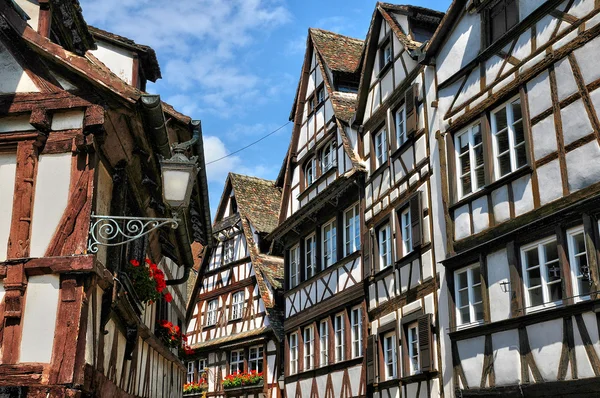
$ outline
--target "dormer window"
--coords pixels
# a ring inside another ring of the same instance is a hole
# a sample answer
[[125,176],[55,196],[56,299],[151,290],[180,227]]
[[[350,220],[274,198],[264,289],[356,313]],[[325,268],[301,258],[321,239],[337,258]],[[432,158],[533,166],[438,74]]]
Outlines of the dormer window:
[[519,15],[518,2],[515,0],[497,0],[492,2],[486,11],[486,20],[488,28],[488,45],[491,45],[501,37],[514,26],[519,22]]
[[323,174],[333,167],[335,166],[335,148],[334,143],[335,142],[331,141],[324,147],[321,153],[321,172]]
[[316,96],[317,104],[320,104],[324,102],[325,100],[325,92],[324,87],[318,88]]
[[306,187],[307,187],[313,184],[316,178],[316,162],[315,158],[312,158],[306,163],[305,168],[305,177]]
[[379,52],[380,66],[379,70],[382,71],[389,64],[393,61],[393,53],[391,41],[389,38],[380,46]]

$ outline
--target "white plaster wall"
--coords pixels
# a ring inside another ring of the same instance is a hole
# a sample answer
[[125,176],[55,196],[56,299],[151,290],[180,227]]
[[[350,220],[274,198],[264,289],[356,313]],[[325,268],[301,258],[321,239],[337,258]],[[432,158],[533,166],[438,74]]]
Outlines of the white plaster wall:
[[562,347],[563,325],[562,319],[535,324],[527,327],[527,332],[532,353],[542,377],[547,381],[556,380]]
[[542,166],[537,169],[538,182],[540,195],[540,204],[543,205],[551,202],[562,197],[562,189],[560,168],[560,164],[558,158]]
[[0,93],[31,92],[38,92],[40,91],[29,76],[25,72],[5,46],[0,41]]
[[70,153],[40,155],[36,180],[32,224],[30,257],[43,257],[48,246],[54,234],[68,203],[70,180],[72,154]]
[[528,100],[530,113],[530,117],[533,118],[539,114],[552,106],[548,71],[544,71],[527,83],[528,96]]
[[456,24],[454,29],[443,46],[437,58],[438,71],[437,71],[439,84],[443,82],[463,67],[478,55],[481,40],[480,15],[477,13],[470,14],[466,13]]
[[29,277],[25,297],[25,307],[23,317],[23,327],[20,351],[20,357],[19,362],[32,362],[49,363],[51,360],[57,313],[60,287],[60,275],[49,274]]
[[472,212],[474,230],[473,233],[478,233],[488,228],[489,226],[488,204],[487,200],[487,196],[482,196],[472,202]]
[[96,39],[97,49],[91,51],[93,55],[106,65],[111,71],[128,84],[132,84],[133,68],[133,53],[106,42]]
[[469,387],[479,387],[482,371],[484,356],[484,345],[485,339],[483,335],[475,338],[459,341],[457,343],[460,360],[466,377],[467,383]]
[[83,110],[70,110],[72,111],[59,112],[55,113],[52,118],[51,129],[53,130],[57,130],[78,129],[83,127],[84,114]]
[[522,20],[529,15],[536,9],[546,1],[547,0],[519,0],[519,14],[520,20]]
[[492,334],[492,344],[494,363],[494,368],[495,380],[497,385],[510,385],[520,383],[520,359],[518,331],[515,329]]
[[531,177],[530,175],[526,175],[512,182],[513,195],[515,211],[515,215],[518,216],[534,209]]
[[30,18],[27,22],[32,29],[36,31],[38,30],[39,12],[39,6],[36,1],[30,0],[14,0],[28,16]]
[[510,292],[503,292],[500,283],[509,281],[509,268],[506,249],[501,250],[487,255],[487,266],[489,289],[489,296],[491,321],[494,322],[510,318]]
[[468,204],[456,209],[454,214],[455,222],[455,239],[458,240],[466,237],[471,234],[470,223],[470,216]]
[[0,153],[0,187],[3,187],[0,190],[0,261],[6,260],[8,243],[10,232],[12,216],[14,195],[14,191],[16,172],[16,155],[12,153]]
[[600,68],[598,68],[598,58],[597,56],[600,52],[600,37],[597,37],[582,47],[574,51],[575,56],[586,84],[588,84],[596,79],[600,78]]
[[600,162],[596,161],[589,161],[592,159],[599,159],[600,153],[600,148],[597,141],[593,141],[566,154],[566,158],[569,190],[572,192],[582,189],[596,182],[600,181]]
[[532,126],[533,150],[535,159],[537,160],[557,151],[557,146],[554,119],[554,115],[550,115]]
[[593,132],[592,127],[582,100],[580,99],[560,110],[561,116],[564,140],[564,145],[566,146],[579,139]]
[[31,117],[27,114],[25,115],[14,116],[4,117],[0,118],[0,133],[7,132],[30,131],[35,129],[29,122],[29,117]]

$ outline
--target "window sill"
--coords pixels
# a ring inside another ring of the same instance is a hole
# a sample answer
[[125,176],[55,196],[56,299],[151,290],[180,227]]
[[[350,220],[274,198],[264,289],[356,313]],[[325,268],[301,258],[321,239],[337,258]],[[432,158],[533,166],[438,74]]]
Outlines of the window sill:
[[353,366],[358,365],[363,363],[363,356],[361,356],[356,358],[345,360],[329,364],[311,369],[286,376],[285,379],[286,383],[297,381],[297,380],[310,378],[328,374],[336,371],[348,368]]
[[531,314],[540,312],[553,309],[564,306],[564,301],[562,300],[558,300],[560,301],[544,303],[540,305],[525,308],[524,311],[525,314]]
[[323,173],[315,180],[309,185],[305,187],[303,191],[296,196],[296,199],[301,200],[305,198],[307,196],[314,186],[316,186],[324,180],[331,175],[337,170],[337,165],[336,167],[335,165],[330,168],[324,173]]
[[456,326],[455,330],[458,331],[475,327],[480,326],[484,324],[484,322],[482,319],[481,321],[471,322],[472,323],[463,324]]

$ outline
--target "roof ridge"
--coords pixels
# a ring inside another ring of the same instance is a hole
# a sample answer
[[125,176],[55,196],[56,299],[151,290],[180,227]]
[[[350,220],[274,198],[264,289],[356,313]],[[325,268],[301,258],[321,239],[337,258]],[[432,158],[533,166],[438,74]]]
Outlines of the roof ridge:
[[309,31],[316,31],[331,34],[347,39],[354,40],[359,42],[364,43],[364,39],[361,39],[346,35],[335,32],[325,29],[313,27],[309,27]]
[[256,180],[260,182],[265,182],[275,186],[275,181],[254,176],[241,174],[232,172],[229,173],[229,174],[235,177],[240,177],[242,178]]

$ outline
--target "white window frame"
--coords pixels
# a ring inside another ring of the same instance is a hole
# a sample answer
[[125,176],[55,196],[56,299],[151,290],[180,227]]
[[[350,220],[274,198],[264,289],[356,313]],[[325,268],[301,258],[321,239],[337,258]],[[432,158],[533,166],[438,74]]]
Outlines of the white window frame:
[[[359,205],[360,204],[356,203],[346,210],[343,217],[344,228],[343,232],[344,236],[344,256],[348,256],[350,254],[360,250],[360,220]],[[350,214],[350,221],[349,223],[348,216]]]
[[189,361],[187,364],[187,383],[191,383],[195,381],[194,372],[195,374],[195,361]]
[[317,104],[319,104],[325,101],[325,86],[318,88],[316,94],[316,98]]
[[385,371],[384,370],[385,380],[391,380],[397,378],[398,374],[397,369],[397,351],[396,336],[395,332],[388,332],[383,337],[383,347]]
[[207,367],[207,358],[202,358],[198,359],[198,373],[204,372]]
[[396,147],[398,148],[402,145],[407,141],[406,124],[406,113],[405,106],[401,106],[396,112],[394,118],[395,118],[396,138]]
[[[513,111],[511,105],[516,101],[521,102],[521,116],[520,123],[524,123],[523,119],[522,104],[520,97],[515,97],[499,106],[492,111],[490,115],[492,143],[494,158],[494,172],[496,180],[510,174],[527,165],[527,163],[517,168],[517,162],[516,149],[522,145],[526,147],[526,139],[524,138],[523,142],[516,144],[514,125],[517,123],[514,119]],[[500,154],[497,139],[498,133],[496,123],[496,113],[504,108],[506,108],[508,136],[509,146],[508,150],[510,159],[511,171],[501,176],[499,156],[507,152]]]
[[290,360],[290,374],[298,374],[298,332],[293,332],[295,333],[290,334],[289,338]]
[[357,358],[362,356],[363,335],[362,326],[362,307],[358,306],[351,309],[351,327],[352,359]]
[[[244,372],[244,358],[245,358],[243,349],[239,349],[237,350],[232,350],[230,353],[229,374],[236,374],[237,372],[241,373]],[[236,359],[234,362],[234,352],[236,355]]]
[[383,64],[382,64],[380,69],[382,69],[388,64],[393,61],[394,56],[391,41],[390,39],[381,49],[383,55],[381,59],[383,60]]
[[[234,320],[242,318],[245,299],[245,290],[241,290],[233,293],[232,298],[232,304],[231,319]],[[241,296],[241,301],[240,299]]]
[[327,366],[329,362],[329,320],[324,320],[320,322],[320,335],[319,333],[320,341],[320,367]]
[[226,240],[223,242],[223,258],[224,264],[228,264],[234,261],[235,259],[235,238],[231,238]]
[[[379,254],[379,260],[380,270],[384,269],[392,265],[393,265],[392,250],[392,240],[391,233],[392,235],[391,227],[390,223],[386,223],[379,227],[377,231],[378,236]],[[385,236],[382,235],[385,231]]]
[[316,275],[316,259],[317,261],[316,254],[317,243],[316,240],[316,235],[314,233],[305,238],[305,278],[306,280]]
[[[454,136],[455,144],[455,148],[456,180],[458,196],[459,199],[466,197],[482,189],[485,185],[485,160],[479,165],[476,164],[476,157],[475,152],[477,148],[481,147],[483,152],[485,150],[483,136],[484,133],[480,122],[477,122],[458,134]],[[461,174],[462,170],[461,166],[460,138],[465,135],[468,135],[468,154],[470,166],[468,172],[464,174]],[[471,179],[471,192],[463,193],[463,187],[462,180],[465,176],[469,175]],[[480,169],[484,169],[484,180],[480,186],[478,186],[477,175],[477,171]],[[479,132],[481,136],[481,142],[475,145],[475,128],[479,126]]]
[[340,313],[335,315],[334,320],[334,331],[335,353],[335,363],[340,362],[345,360],[345,327],[344,323],[345,321],[345,313]]
[[[474,325],[484,323],[483,314],[481,319],[477,319],[476,314],[475,305],[479,304],[483,304],[483,295],[480,294],[482,301],[478,303],[475,300],[475,289],[482,289],[481,276],[477,281],[474,272],[475,269],[479,269],[479,276],[481,272],[480,264],[473,264],[473,265],[457,270],[454,275],[455,287],[456,316],[457,326]],[[468,292],[468,304],[459,306],[460,292],[466,289]],[[459,288],[459,279],[461,274],[466,273],[467,277],[467,287],[462,289]],[[469,322],[466,322],[462,319],[460,310],[468,306],[469,312]]]
[[[323,269],[329,267],[337,262],[337,220],[333,218],[322,226],[322,263]],[[329,238],[327,238],[327,229],[331,232]]]
[[335,141],[332,140],[323,147],[321,151],[321,175],[324,174],[331,169],[335,167],[336,156]]
[[[585,257],[588,266],[588,270],[590,269],[589,260],[587,252],[587,243],[585,237],[584,226],[582,226],[572,228],[567,231],[567,235],[569,255],[569,261],[572,281],[574,301],[578,302],[591,299],[591,294],[583,295],[580,283],[589,283],[580,279],[584,276],[580,274],[577,263],[579,257]],[[585,251],[580,253],[576,253],[575,236],[579,235],[582,234],[584,239]]]
[[[208,300],[207,307],[205,318],[205,326],[211,326],[216,324],[217,319],[218,299],[214,299],[209,301]],[[210,305],[214,303],[214,306]]]
[[374,140],[374,145],[375,167],[377,169],[387,161],[387,131],[385,127],[382,127],[379,131],[375,133]]
[[314,329],[312,325],[304,328],[303,336],[304,338],[304,371],[310,370],[314,368]]
[[403,256],[407,255],[413,251],[412,230],[412,222],[411,217],[410,206],[401,212],[401,226],[402,242]]
[[299,255],[300,255],[299,245],[298,244],[290,248],[289,252],[290,266],[290,277],[289,281],[291,289],[299,285],[300,281],[300,259]]
[[264,348],[261,344],[256,346],[249,347],[248,371],[256,370],[258,372],[262,372],[264,369]]
[[[520,251],[522,267],[524,294],[526,311],[531,312],[546,308],[552,308],[563,303],[564,297],[560,300],[554,301],[550,301],[549,283],[547,281],[548,270],[547,269],[548,262],[546,260],[546,255],[543,249],[544,245],[554,242],[557,243],[556,235],[546,238],[521,247]],[[540,279],[542,294],[542,304],[533,306],[530,299],[529,294],[530,289],[529,284],[528,266],[525,252],[532,250],[534,248],[538,250],[538,256],[540,271]],[[553,260],[553,263],[560,264],[559,260]],[[558,283],[562,284],[562,280],[563,276],[561,274],[561,278]]]
[[315,157],[313,157],[309,160],[308,160],[305,166],[304,173],[305,171],[305,180],[306,186],[307,188],[312,185],[315,181],[317,176],[316,175],[316,161]]
[[419,336],[418,323],[414,322],[407,326],[407,341],[409,368],[409,374],[412,375],[420,373],[420,363],[419,340]]

